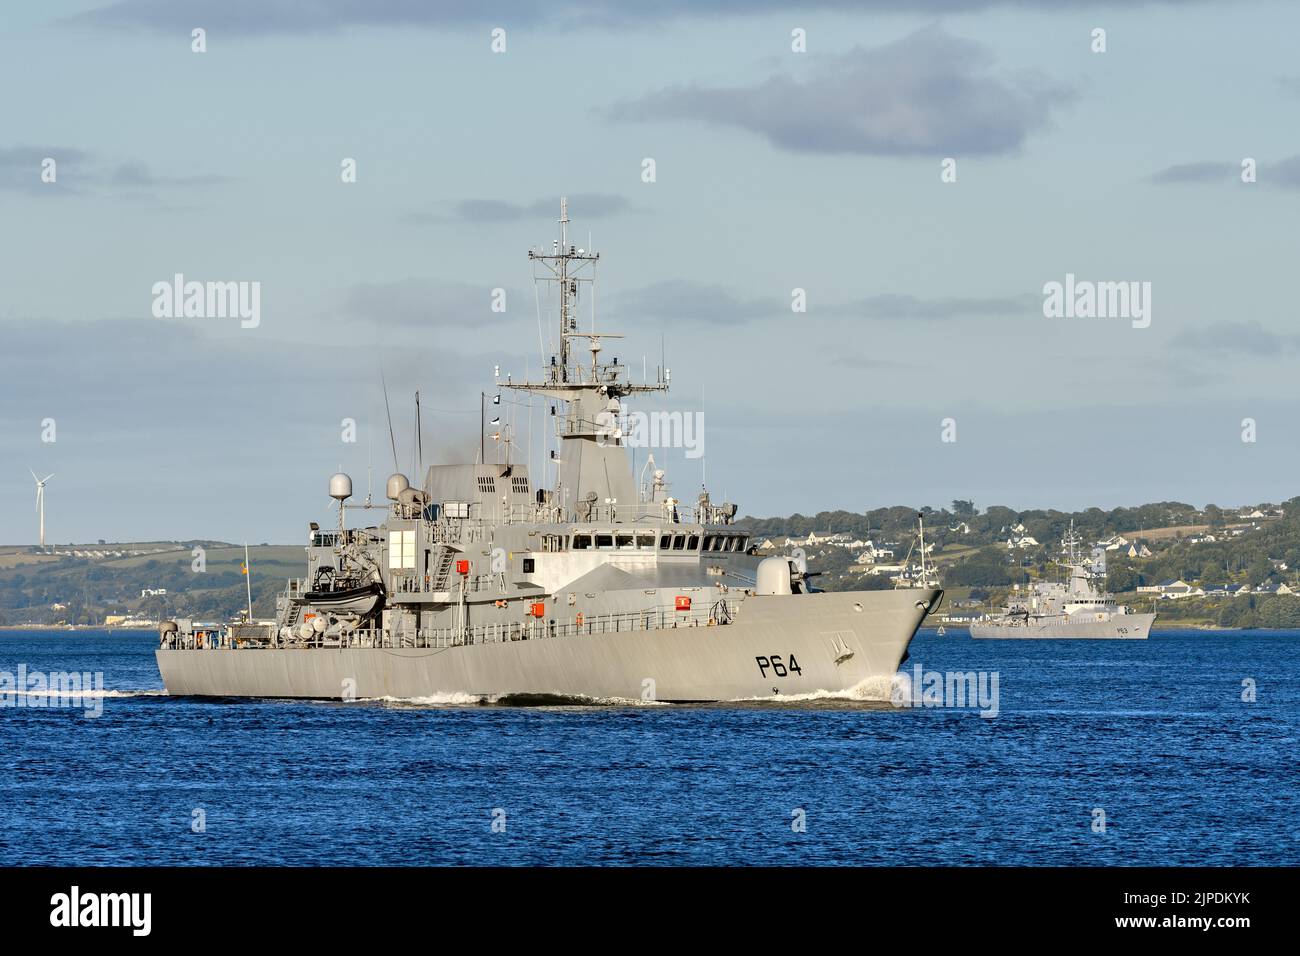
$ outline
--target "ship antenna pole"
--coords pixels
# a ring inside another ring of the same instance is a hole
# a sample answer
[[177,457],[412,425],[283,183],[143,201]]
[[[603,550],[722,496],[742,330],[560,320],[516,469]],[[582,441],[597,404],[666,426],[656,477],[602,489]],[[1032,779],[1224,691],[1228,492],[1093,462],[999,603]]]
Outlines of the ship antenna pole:
[[247,602],[248,612],[247,623],[251,626],[253,622],[252,611],[251,586],[251,568],[249,556],[249,548],[247,542],[245,542],[245,552],[244,573],[246,580]]
[[918,512],[918,518],[919,534],[921,553],[921,582],[923,588],[927,580],[926,567],[926,553],[924,535],[923,513]]
[[381,385],[383,389],[386,413],[390,435],[390,441],[394,463],[394,472],[400,472],[401,471],[396,450],[395,437],[392,424],[391,409],[389,403],[386,383],[381,364]]
[[418,389],[415,394],[417,445],[418,471],[414,477],[419,481],[423,468],[422,435],[422,428],[420,402],[420,394]]
[[567,272],[568,253],[567,248],[567,197],[561,197],[561,217],[559,221],[561,228],[561,238],[559,251],[560,283],[560,306],[561,320],[560,341],[562,371],[567,370],[569,359],[569,309],[569,286]]

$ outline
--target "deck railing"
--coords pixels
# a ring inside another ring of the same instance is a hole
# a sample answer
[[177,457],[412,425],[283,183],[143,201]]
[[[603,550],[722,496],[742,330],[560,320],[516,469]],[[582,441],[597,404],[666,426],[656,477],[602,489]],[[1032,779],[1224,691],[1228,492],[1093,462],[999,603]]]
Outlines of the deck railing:
[[493,622],[464,627],[425,628],[407,632],[378,629],[358,629],[338,635],[314,634],[305,640],[295,636],[286,640],[269,627],[264,640],[237,637],[227,630],[196,630],[190,634],[174,633],[163,637],[163,649],[195,650],[218,649],[344,649],[348,648],[439,649],[476,644],[492,644],[562,637],[724,626],[734,621],[741,602],[720,600],[707,608],[689,611],[678,611],[660,607],[598,615],[574,615],[566,620],[531,617],[521,621]]

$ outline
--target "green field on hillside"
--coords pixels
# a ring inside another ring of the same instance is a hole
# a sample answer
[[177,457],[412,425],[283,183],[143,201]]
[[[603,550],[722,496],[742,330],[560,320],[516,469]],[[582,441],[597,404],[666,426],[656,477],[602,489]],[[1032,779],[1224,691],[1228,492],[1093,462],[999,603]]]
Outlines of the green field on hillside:
[[[44,551],[33,547],[0,546],[0,624],[100,624],[108,615],[128,615],[152,619],[182,616],[210,619],[230,617],[245,608],[247,601],[243,546],[223,542],[197,541],[48,546]],[[276,597],[289,577],[301,576],[306,569],[303,546],[260,545],[249,548],[255,617],[272,616]],[[142,595],[144,590],[164,590],[166,594]],[[145,553],[111,554],[116,551]]]

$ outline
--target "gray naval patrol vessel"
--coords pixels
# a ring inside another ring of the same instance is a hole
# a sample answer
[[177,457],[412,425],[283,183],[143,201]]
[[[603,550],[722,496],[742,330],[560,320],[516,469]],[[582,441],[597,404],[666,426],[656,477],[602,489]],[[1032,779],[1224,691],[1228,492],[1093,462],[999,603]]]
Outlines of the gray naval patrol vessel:
[[304,578],[290,580],[277,601],[277,621],[206,629],[185,620],[163,622],[156,659],[171,695],[337,699],[591,698],[601,700],[709,701],[844,691],[884,699],[921,621],[940,602],[941,589],[849,592],[818,592],[801,554],[758,558],[732,503],[715,503],[704,489],[692,505],[671,497],[661,469],[638,487],[628,455],[625,399],[668,389],[668,369],[634,384],[626,364],[602,360],[603,341],[617,336],[578,329],[578,290],[592,291],[598,254],[569,244],[566,207],[562,199],[559,238],[550,248],[529,251],[536,280],[558,286],[559,333],[555,353],[535,381],[497,380],[498,389],[541,396],[556,433],[544,473],[554,472],[553,487],[539,487],[525,464],[506,462],[431,465],[417,488],[401,473],[387,479],[387,519],[375,527],[347,527],[353,483],[345,473],[332,476],[328,490],[338,504],[336,528],[310,527]]
[[1113,595],[1098,588],[1098,582],[1104,578],[1104,552],[1095,560],[1086,560],[1081,557],[1080,540],[1072,525],[1062,539],[1063,564],[1066,574],[1065,582],[1037,582],[1025,591],[1014,592],[1000,614],[970,625],[970,637],[980,639],[1021,639],[1044,638],[1071,639],[1147,639],[1156,614],[1137,613],[1127,606],[1117,604]]

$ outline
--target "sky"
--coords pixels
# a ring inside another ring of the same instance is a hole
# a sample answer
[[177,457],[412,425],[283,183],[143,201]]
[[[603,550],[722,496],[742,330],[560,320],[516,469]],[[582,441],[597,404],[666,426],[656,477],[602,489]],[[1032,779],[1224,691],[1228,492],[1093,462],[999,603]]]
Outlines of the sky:
[[[643,408],[703,415],[704,453],[652,448],[677,497],[692,500],[702,483],[752,516],[973,502],[1068,509],[1170,500],[1229,505],[1285,500],[1300,492],[1300,414],[1293,386],[1300,352],[1294,277],[1300,204],[1300,9],[1288,2],[985,2],[981,0],[497,4],[275,0],[85,0],[0,7],[0,428],[0,543],[36,542],[33,471],[45,476],[47,542],[192,538],[296,543],[310,521],[329,521],[328,476],[340,468],[380,489],[394,463],[380,378],[387,384],[399,462],[471,461],[479,441],[479,392],[495,393],[494,370],[520,378],[537,367],[558,320],[534,291],[527,251],[555,238],[560,196],[568,196],[571,238],[599,251],[596,327],[626,336],[608,347],[638,373],[667,359],[673,389]],[[231,316],[159,315],[157,284],[185,280],[258,284],[257,326]],[[1067,281],[1138,284],[1144,315],[1045,315],[1046,288]],[[541,403],[506,407],[514,460],[542,467]],[[420,391],[423,440],[414,440],[413,403]]]

